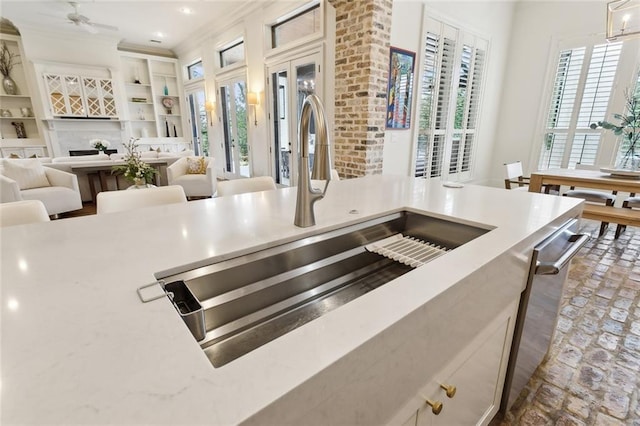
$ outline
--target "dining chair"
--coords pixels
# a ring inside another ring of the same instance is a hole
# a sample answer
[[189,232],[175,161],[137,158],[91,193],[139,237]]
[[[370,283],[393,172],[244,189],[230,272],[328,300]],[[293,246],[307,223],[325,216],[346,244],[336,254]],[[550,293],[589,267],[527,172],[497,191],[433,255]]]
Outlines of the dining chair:
[[217,191],[216,196],[218,197],[238,194],[278,189],[275,182],[271,176],[259,176],[261,177],[245,178],[222,181],[217,184]]
[[[504,178],[505,188],[510,190],[514,189],[528,191],[528,186],[530,182],[530,178],[524,176],[522,167],[522,163],[519,161],[509,163],[504,163]],[[515,187],[512,185],[517,185]]]
[[0,203],[0,227],[4,227],[25,224],[50,221],[50,219],[45,206],[44,203],[39,200],[23,200],[14,202]]
[[[586,189],[577,189],[572,185],[569,190],[563,194],[565,196],[584,199],[587,202],[599,204],[603,204],[607,206],[613,206],[615,202],[617,191],[610,192]],[[579,163],[576,163],[575,168],[577,170],[599,170],[598,166],[587,165]],[[601,222],[599,233],[599,236],[602,236],[608,227],[609,222]]]
[[164,205],[178,203],[187,203],[186,195],[182,187],[177,185],[156,187],[115,191],[104,191],[97,194],[97,214],[103,214],[131,210],[146,207]]
[[[624,200],[622,206],[624,208],[628,208],[633,209],[635,208],[640,209],[640,196],[636,196],[636,193],[631,193],[629,197]],[[624,230],[626,230],[626,225],[618,224],[616,228],[615,234],[614,238],[617,239]]]

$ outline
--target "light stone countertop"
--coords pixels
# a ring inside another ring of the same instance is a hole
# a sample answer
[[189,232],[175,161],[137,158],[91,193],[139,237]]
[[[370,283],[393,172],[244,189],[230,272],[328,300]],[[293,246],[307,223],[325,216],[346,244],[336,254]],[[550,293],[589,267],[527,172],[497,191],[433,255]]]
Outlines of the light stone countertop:
[[[45,223],[4,228],[1,235],[1,424],[235,424],[250,418],[407,315],[454,285],[466,276],[527,239],[543,237],[565,220],[582,212],[582,200],[470,185],[460,188],[445,188],[439,182],[392,176],[373,176],[365,178],[331,182],[326,197],[315,204],[317,226],[303,229],[293,226],[296,188],[189,202],[185,205],[170,205],[114,214],[66,219]],[[495,229],[437,259],[293,331],[220,368],[213,368],[167,298],[142,304],[135,290],[160,276],[286,242],[405,208]],[[430,278],[429,286],[417,286],[415,282]],[[309,401],[299,401],[299,411]]]

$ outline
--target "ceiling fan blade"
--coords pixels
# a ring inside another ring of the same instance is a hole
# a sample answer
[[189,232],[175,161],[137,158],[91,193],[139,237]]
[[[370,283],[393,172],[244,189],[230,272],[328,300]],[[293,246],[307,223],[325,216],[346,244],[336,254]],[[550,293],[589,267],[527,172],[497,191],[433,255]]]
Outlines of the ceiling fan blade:
[[92,34],[96,34],[99,33],[98,29],[93,26],[92,24],[83,22],[82,21],[78,21],[77,23],[76,21],[76,25],[80,27],[84,30]]
[[94,27],[107,30],[114,31],[118,31],[119,29],[118,27],[110,25],[105,24],[95,23],[90,22],[89,24],[93,26]]

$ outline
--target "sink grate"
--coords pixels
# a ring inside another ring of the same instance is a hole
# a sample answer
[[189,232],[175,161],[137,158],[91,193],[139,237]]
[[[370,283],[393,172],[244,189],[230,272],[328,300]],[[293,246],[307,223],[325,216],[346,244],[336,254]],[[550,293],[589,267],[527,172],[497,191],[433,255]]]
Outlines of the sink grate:
[[376,253],[399,262],[414,267],[418,267],[423,265],[447,252],[448,249],[438,246],[432,243],[423,241],[413,237],[397,234],[392,236],[365,246],[368,251]]

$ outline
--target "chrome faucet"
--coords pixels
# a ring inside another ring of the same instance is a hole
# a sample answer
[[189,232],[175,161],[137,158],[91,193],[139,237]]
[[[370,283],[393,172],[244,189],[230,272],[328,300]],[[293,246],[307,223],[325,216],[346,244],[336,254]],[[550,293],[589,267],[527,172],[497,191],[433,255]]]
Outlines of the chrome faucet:
[[[306,97],[303,103],[298,128],[299,139],[298,152],[298,179],[296,208],[294,225],[300,227],[315,226],[314,203],[325,196],[329,184],[331,171],[330,143],[327,131],[327,125],[323,106],[319,98],[313,94]],[[312,112],[315,120],[315,150],[313,171],[310,175],[309,154],[309,129],[311,118]],[[320,179],[326,181],[323,191],[312,188],[310,179]]]

